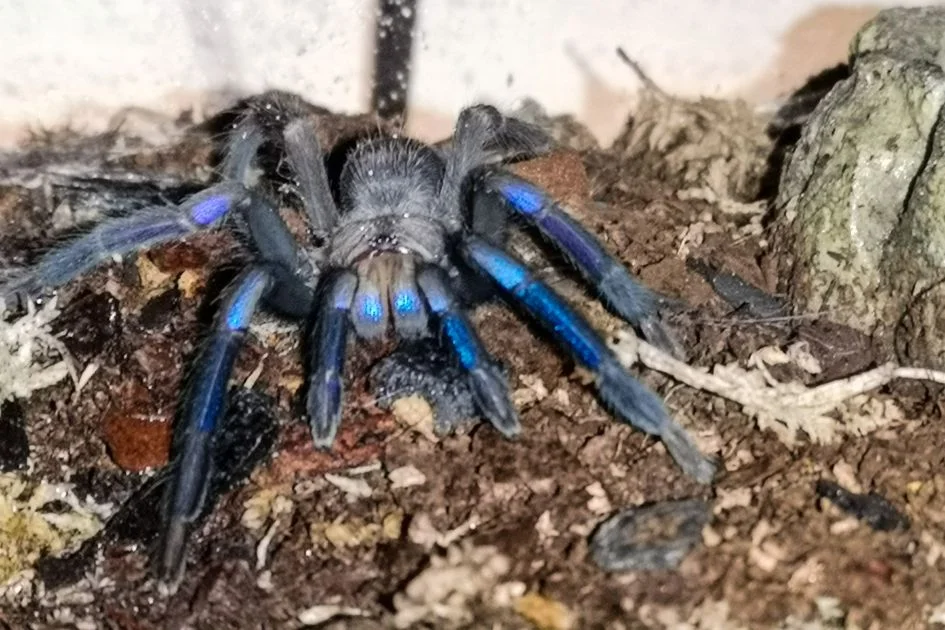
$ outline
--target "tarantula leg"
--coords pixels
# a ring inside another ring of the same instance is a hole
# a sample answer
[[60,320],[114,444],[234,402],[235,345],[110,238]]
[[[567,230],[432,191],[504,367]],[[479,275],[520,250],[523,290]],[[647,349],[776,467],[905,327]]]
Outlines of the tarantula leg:
[[481,104],[468,107],[461,111],[457,120],[450,147],[446,155],[446,169],[441,186],[440,198],[445,208],[453,208],[460,204],[469,173],[481,167],[516,158],[533,157],[547,152],[555,145],[550,136],[538,127],[512,117],[503,116],[494,106]]
[[271,93],[255,100],[249,113],[243,117],[229,134],[226,153],[221,170],[225,177],[239,181],[248,187],[253,187],[257,176],[252,167],[261,146],[269,139],[284,147],[288,164],[297,181],[300,197],[314,232],[323,238],[338,220],[339,212],[331,193],[320,144],[308,118],[312,112],[299,98],[285,94]]
[[401,338],[417,338],[423,335],[428,329],[427,311],[419,294],[415,279],[415,261],[413,257],[402,255],[395,255],[394,266],[391,283],[389,289],[389,300],[395,329]]
[[198,231],[218,225],[229,212],[247,199],[247,192],[241,185],[227,183],[218,185],[192,196],[179,206],[157,207],[140,210],[128,216],[107,220],[92,228],[88,233],[50,251],[43,256],[36,265],[16,275],[8,282],[0,286],[0,298],[24,293],[29,294],[44,288],[53,288],[64,284],[113,257],[185,237]]
[[503,435],[510,438],[517,436],[520,431],[520,424],[509,394],[507,380],[482,344],[466,316],[457,303],[444,272],[436,266],[426,266],[417,274],[417,281],[431,311],[438,317],[441,331],[467,374],[478,408]]
[[460,167],[465,166],[467,171],[471,168],[487,163],[512,160],[518,158],[531,158],[548,152],[554,147],[554,141],[549,134],[539,127],[516,118],[504,115],[492,105],[478,104],[463,109],[459,114],[453,136],[457,154],[463,158]]
[[273,280],[267,268],[255,267],[246,271],[228,287],[210,336],[200,353],[191,376],[180,419],[183,428],[174,461],[175,470],[168,490],[163,537],[160,548],[159,567],[161,579],[170,584],[176,583],[182,575],[188,527],[199,515],[203,506],[212,474],[212,454],[215,430],[225,407],[228,381],[251,320],[260,301],[272,285]]
[[330,448],[340,424],[343,389],[343,371],[350,312],[357,283],[357,276],[349,270],[339,270],[330,273],[321,279],[319,295],[316,302],[319,306],[313,329],[312,342],[312,367],[307,400],[307,413],[315,445],[320,448]]
[[600,242],[540,189],[526,180],[506,172],[496,171],[487,174],[481,179],[486,191],[497,194],[519,215],[535,226],[552,243],[567,256],[583,275],[600,293],[614,311],[638,329],[648,341],[677,356],[682,356],[683,352],[671,333],[659,318],[660,295],[635,280],[621,263],[605,251]]
[[712,461],[700,453],[697,446],[685,430],[671,418],[659,398],[625,371],[614,354],[589,324],[549,287],[533,277],[526,267],[509,254],[477,237],[470,237],[463,245],[463,253],[471,263],[491,277],[566,346],[579,362],[596,373],[597,388],[603,401],[613,408],[619,418],[641,430],[660,437],[675,460],[685,472],[702,483],[709,483],[714,475],[715,466]]
[[283,315],[294,318],[304,318],[311,312],[314,297],[314,293],[304,280],[306,276],[314,276],[315,272],[301,254],[298,243],[279,214],[266,199],[257,194],[251,194],[248,204],[242,212],[242,216],[250,234],[251,239],[260,259],[272,264],[272,272],[276,281],[266,297],[267,304]]
[[339,216],[339,211],[333,199],[323,158],[323,153],[317,138],[308,119],[297,118],[286,126],[283,135],[289,163],[297,178],[303,203],[316,233],[323,236],[333,227]]

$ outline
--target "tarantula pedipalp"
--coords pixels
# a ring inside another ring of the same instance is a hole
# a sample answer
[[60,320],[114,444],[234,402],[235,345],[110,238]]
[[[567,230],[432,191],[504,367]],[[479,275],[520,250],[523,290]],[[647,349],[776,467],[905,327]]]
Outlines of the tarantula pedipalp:
[[[641,285],[585,230],[539,188],[500,167],[513,156],[535,156],[550,149],[551,141],[541,130],[480,104],[461,112],[449,147],[435,148],[400,136],[384,135],[360,141],[346,157],[334,197],[319,144],[301,99],[272,93],[254,99],[228,134],[220,181],[176,206],[148,208],[100,223],[84,235],[48,252],[39,262],[0,287],[0,298],[28,294],[63,284],[116,255],[130,253],[217,227],[234,227],[249,240],[255,259],[226,290],[211,332],[199,354],[179,413],[180,434],[169,491],[158,567],[164,579],[175,583],[181,575],[188,527],[201,513],[211,475],[214,434],[226,403],[227,383],[251,320],[262,305],[291,318],[313,320],[306,413],[316,446],[330,448],[341,420],[344,363],[350,327],[361,338],[378,337],[392,328],[403,338],[428,335],[431,319],[463,370],[480,411],[504,436],[514,437],[521,429],[503,372],[483,346],[467,316],[466,288],[486,278],[544,327],[583,365],[595,373],[599,395],[621,420],[660,438],[685,472],[703,482],[711,481],[715,465],[701,454],[688,434],[669,416],[660,399],[626,372],[603,340],[577,312],[502,247],[510,216],[523,219],[566,256],[611,307],[657,345],[672,345],[657,312],[659,296]],[[277,148],[291,172],[313,238],[301,243],[289,231],[256,168],[263,145]]]

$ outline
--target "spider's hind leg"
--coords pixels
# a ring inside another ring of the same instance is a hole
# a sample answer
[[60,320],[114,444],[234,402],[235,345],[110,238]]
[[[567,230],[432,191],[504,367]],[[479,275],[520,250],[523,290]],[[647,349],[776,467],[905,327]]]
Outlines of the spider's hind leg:
[[[504,171],[493,171],[485,174],[477,184],[478,196],[499,199],[518,216],[532,225],[572,262],[586,280],[598,290],[607,305],[641,332],[648,341],[679,357],[685,356],[682,349],[669,328],[662,321],[659,311],[666,299],[634,279],[620,261],[606,251],[598,240],[537,186],[522,178]],[[479,201],[485,206],[489,202]]]
[[463,254],[474,265],[490,277],[546,328],[569,350],[576,360],[596,374],[597,388],[603,401],[611,407],[620,419],[643,431],[660,437],[675,460],[686,473],[703,483],[710,483],[715,471],[715,464],[701,453],[693,440],[683,428],[671,418],[659,398],[630,375],[620,364],[616,356],[589,324],[549,287],[535,278],[525,266],[509,254],[477,237],[471,235],[462,245]]

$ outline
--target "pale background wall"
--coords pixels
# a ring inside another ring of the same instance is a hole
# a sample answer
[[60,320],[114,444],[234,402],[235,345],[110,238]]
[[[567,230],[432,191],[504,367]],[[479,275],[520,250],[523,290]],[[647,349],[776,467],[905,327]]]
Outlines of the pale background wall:
[[[430,139],[447,134],[457,110],[476,99],[511,107],[523,96],[533,96],[553,113],[570,112],[582,119],[605,141],[613,137],[627,115],[638,82],[613,52],[619,44],[666,90],[687,95],[741,95],[760,103],[771,100],[800,84],[808,74],[843,60],[850,35],[882,6],[931,4],[913,1],[866,4],[840,0],[419,0],[411,93],[410,130]],[[363,111],[369,105],[376,0],[9,0],[0,6],[0,144],[9,144],[25,126],[53,126],[68,123],[89,129],[101,128],[118,108],[134,105],[172,114],[184,107],[216,108],[236,96],[272,87],[298,92],[315,102],[340,111]]]

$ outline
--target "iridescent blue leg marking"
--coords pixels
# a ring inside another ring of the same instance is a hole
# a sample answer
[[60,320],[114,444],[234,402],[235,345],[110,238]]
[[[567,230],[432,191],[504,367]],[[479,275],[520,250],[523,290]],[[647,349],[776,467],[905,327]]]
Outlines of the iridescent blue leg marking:
[[415,281],[416,270],[413,259],[405,255],[398,257],[389,289],[389,295],[390,307],[396,332],[402,338],[415,338],[425,335],[428,330],[428,321],[426,308]]
[[107,220],[91,229],[88,233],[50,251],[35,265],[5,285],[0,285],[0,298],[19,293],[31,293],[44,288],[53,288],[66,283],[117,255],[122,255],[185,237],[197,231],[215,226],[238,204],[245,199],[244,188],[235,184],[223,184],[194,195],[178,207],[157,207],[140,210],[129,216]]
[[311,347],[313,360],[307,400],[307,413],[314,442],[318,448],[330,448],[334,440],[340,423],[343,391],[343,371],[350,312],[358,280],[353,272],[345,270],[331,272],[321,280]]
[[252,268],[241,275],[227,290],[210,336],[197,359],[180,418],[183,428],[179,450],[175,455],[175,471],[169,490],[161,558],[162,578],[174,582],[182,570],[187,528],[198,516],[203,506],[211,476],[212,449],[216,426],[224,411],[228,384],[236,358],[253,315],[272,282],[269,272],[263,268]]
[[416,285],[406,279],[395,282],[391,287],[390,299],[395,328],[398,334],[404,338],[415,338],[424,334],[428,326],[426,310]]
[[521,178],[506,172],[495,172],[485,178],[485,188],[501,196],[510,208],[535,226],[545,237],[565,254],[582,274],[600,293],[605,301],[622,317],[641,331],[647,340],[674,354],[681,354],[680,348],[658,316],[660,296],[634,279],[623,265],[606,251],[597,239],[570,216],[540,188]]
[[627,373],[607,345],[585,320],[548,286],[533,277],[526,267],[506,252],[474,237],[467,240],[463,248],[465,256],[476,267],[482,270],[515,298],[534,318],[548,329],[572,354],[579,362],[596,373],[598,390],[603,401],[613,408],[620,419],[645,432],[659,436],[682,469],[701,482],[709,482],[714,474],[714,464],[702,455],[690,436],[669,415],[659,398]]
[[388,320],[388,297],[386,293],[386,286],[382,287],[381,282],[369,271],[360,275],[353,306],[351,319],[355,329],[360,337],[370,339],[381,337],[387,330]]
[[446,339],[468,376],[478,407],[485,417],[504,435],[510,438],[520,434],[520,424],[509,394],[507,381],[496,363],[483,346],[468,319],[457,303],[444,272],[437,267],[427,266],[418,273],[417,280],[431,312],[439,318],[442,336]]

